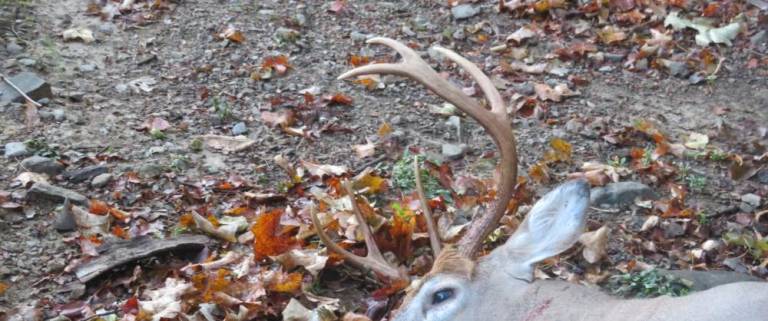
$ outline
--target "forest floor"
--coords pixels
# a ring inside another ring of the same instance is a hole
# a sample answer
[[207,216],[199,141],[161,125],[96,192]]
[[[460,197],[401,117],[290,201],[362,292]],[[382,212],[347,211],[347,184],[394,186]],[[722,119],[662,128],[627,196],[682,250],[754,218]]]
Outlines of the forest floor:
[[[387,227],[398,214],[390,204],[412,200],[403,168],[413,154],[425,155],[430,173],[440,177],[428,193],[447,211],[469,219],[466,195],[486,196],[485,184],[491,184],[496,154],[492,140],[475,121],[451,109],[421,85],[395,75],[354,81],[335,79],[346,70],[370,62],[393,62],[399,59],[389,48],[364,42],[378,35],[404,41],[466,93],[481,101],[482,92],[456,66],[427,49],[436,44],[453,50],[477,64],[493,81],[507,105],[517,142],[519,172],[535,200],[567,178],[585,175],[596,188],[619,181],[638,183],[618,192],[626,204],[613,200],[589,210],[588,230],[610,227],[609,241],[600,261],[586,262],[578,248],[541,266],[537,275],[605,286],[609,278],[648,266],[678,270],[728,270],[768,279],[768,134],[768,19],[765,1],[696,2],[620,0],[604,7],[545,0],[500,8],[497,1],[303,1],[257,0],[138,1],[120,11],[120,2],[76,0],[0,2],[1,72],[8,77],[31,71],[51,85],[53,94],[40,108],[17,102],[0,107],[0,246],[0,319],[29,320],[62,316],[78,321],[98,315],[105,319],[150,319],[145,302],[160,301],[151,290],[172,288],[166,281],[192,282],[191,290],[166,295],[183,304],[171,313],[215,319],[225,314],[278,319],[292,301],[314,311],[321,306],[337,315],[356,311],[379,319],[400,297],[381,298],[393,285],[382,285],[322,250],[313,234],[306,205],[324,197],[340,197],[334,177],[352,177],[371,168],[363,186],[377,192],[367,197]],[[103,247],[117,239],[133,240],[149,234],[155,240],[186,234],[206,234],[190,213],[207,218],[214,228],[235,225],[237,239],[217,239],[189,257],[156,253],[109,269],[85,283],[74,274],[80,266],[108,253]],[[286,262],[258,249],[260,219],[277,210],[282,232],[324,269]],[[86,213],[68,214],[60,197],[29,192],[40,182],[68,189],[91,200]],[[694,28],[674,30],[672,12],[694,25],[704,15],[728,42],[696,44]],[[415,237],[393,255],[415,275],[423,273],[424,238]],[[194,274],[181,268],[191,261],[217,262],[230,250],[244,257]],[[233,276],[245,257],[256,281],[242,282]],[[108,217],[108,222],[85,230],[79,215]],[[356,237],[345,222],[339,222],[340,238]],[[524,216],[522,210],[504,221],[510,228]],[[63,39],[62,34],[79,28],[81,38]],[[67,229],[67,214],[82,224]],[[240,303],[222,302],[217,290]],[[487,251],[499,244],[503,237],[488,243]],[[416,222],[412,232],[421,233],[422,224]]]

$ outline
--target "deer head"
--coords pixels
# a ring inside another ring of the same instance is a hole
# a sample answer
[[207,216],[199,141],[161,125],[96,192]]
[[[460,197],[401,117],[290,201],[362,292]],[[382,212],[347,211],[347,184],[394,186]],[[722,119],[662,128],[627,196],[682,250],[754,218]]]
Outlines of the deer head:
[[[492,138],[500,152],[499,170],[501,174],[496,187],[498,197],[472,224],[456,246],[443,249],[421,186],[420,175],[416,175],[416,184],[436,260],[430,272],[419,280],[412,282],[394,319],[398,321],[415,320],[445,321],[452,320],[556,320],[560,321],[583,320],[671,320],[763,320],[768,311],[768,283],[733,283],[678,299],[662,298],[647,300],[617,300],[590,288],[560,281],[533,281],[534,264],[544,259],[558,254],[572,246],[584,230],[585,214],[589,201],[589,185],[583,180],[569,181],[550,191],[533,206],[522,223],[506,242],[486,256],[476,259],[475,255],[484,240],[505,214],[516,187],[517,159],[513,130],[500,95],[486,75],[477,66],[452,51],[439,47],[433,48],[463,68],[477,83],[483,92],[490,108],[486,108],[441,77],[410,48],[394,40],[386,38],[372,38],[367,43],[383,44],[395,50],[402,58],[402,62],[366,65],[346,72],[339,79],[368,74],[395,74],[413,79],[454,105],[482,125]],[[359,257],[337,246],[324,231],[313,209],[312,218],[321,241],[331,250],[340,253],[350,263],[373,270],[380,275],[392,279],[408,279],[405,269],[393,266],[386,261],[374,242],[372,233],[367,225],[359,224],[367,247],[367,257]],[[352,201],[353,209],[358,222],[365,222],[356,201]],[[351,183],[344,181],[343,186],[349,196],[355,198]],[[720,301],[728,310],[711,305],[710,301]]]

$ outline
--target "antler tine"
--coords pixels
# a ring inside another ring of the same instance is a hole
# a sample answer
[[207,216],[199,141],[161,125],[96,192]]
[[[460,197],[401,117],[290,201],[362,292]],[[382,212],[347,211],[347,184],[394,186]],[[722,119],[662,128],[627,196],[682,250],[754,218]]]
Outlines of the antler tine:
[[506,116],[506,109],[500,94],[496,89],[491,80],[474,64],[465,58],[452,51],[442,47],[437,46],[433,48],[460,66],[475,79],[487,99],[493,113]]
[[417,157],[414,157],[414,168],[416,188],[426,222],[431,247],[433,251],[433,255],[436,257],[440,254],[441,248],[441,242],[429,205],[425,196],[421,179],[419,163]]
[[384,258],[375,243],[373,235],[364,218],[356,202],[351,183],[345,180],[342,184],[350,197],[353,204],[353,211],[357,221],[362,230],[367,250],[366,258],[354,254],[341,247],[332,241],[330,237],[325,231],[317,216],[316,210],[313,204],[310,207],[310,214],[317,233],[322,243],[331,250],[340,254],[349,262],[361,268],[368,268],[392,280],[401,279],[407,279],[407,273],[403,270],[388,263]]
[[351,70],[341,75],[339,79],[368,74],[392,74],[408,77],[424,85],[430,90],[442,98],[451,103],[482,125],[493,139],[500,152],[500,160],[499,164],[501,175],[497,188],[497,200],[488,208],[488,212],[479,219],[474,221],[465,235],[459,242],[459,253],[471,258],[477,252],[486,236],[492,231],[505,212],[509,201],[513,197],[517,174],[517,160],[516,147],[513,131],[500,95],[489,79],[482,71],[469,61],[454,52],[444,48],[435,47],[440,52],[463,68],[476,80],[486,96],[491,106],[491,110],[486,109],[459,89],[441,77],[414,51],[408,47],[392,39],[377,37],[367,41],[368,43],[383,44],[397,51],[403,58],[402,62],[394,64],[389,63],[368,65]]

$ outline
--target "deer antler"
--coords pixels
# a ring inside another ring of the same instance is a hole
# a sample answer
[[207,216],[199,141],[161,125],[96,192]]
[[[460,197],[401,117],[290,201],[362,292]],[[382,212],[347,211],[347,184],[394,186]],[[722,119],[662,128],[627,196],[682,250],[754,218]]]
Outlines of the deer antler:
[[342,255],[348,261],[353,264],[363,268],[368,268],[392,280],[401,279],[407,279],[407,273],[404,269],[393,266],[384,258],[375,242],[372,231],[367,224],[357,203],[351,182],[345,181],[341,184],[351,199],[353,212],[364,236],[367,252],[365,257],[358,256],[342,248],[331,240],[324,230],[317,216],[314,206],[309,207],[312,220],[318,235],[322,242],[330,249]]
[[497,186],[497,199],[483,216],[473,222],[466,234],[459,242],[459,254],[472,258],[481,246],[484,239],[494,228],[505,212],[509,201],[513,197],[517,174],[517,159],[514,135],[502,98],[491,81],[476,65],[452,51],[441,47],[433,48],[459,65],[476,81],[488,100],[490,110],[486,109],[459,89],[441,77],[414,51],[405,45],[389,38],[377,37],[367,41],[367,43],[382,44],[393,49],[402,56],[402,62],[367,65],[350,70],[338,77],[340,79],[369,74],[392,74],[408,77],[424,85],[438,96],[455,105],[461,110],[482,125],[493,139],[500,152],[500,166],[501,178]]

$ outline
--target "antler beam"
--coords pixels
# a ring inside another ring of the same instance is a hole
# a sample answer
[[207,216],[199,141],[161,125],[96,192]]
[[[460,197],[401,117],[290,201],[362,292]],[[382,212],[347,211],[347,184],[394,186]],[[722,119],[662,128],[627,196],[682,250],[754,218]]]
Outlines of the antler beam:
[[422,84],[442,98],[451,103],[482,125],[493,139],[500,152],[499,168],[501,176],[497,186],[497,199],[483,216],[474,221],[465,235],[459,242],[459,253],[471,258],[476,254],[485,238],[495,227],[506,211],[509,200],[513,197],[517,174],[517,156],[514,135],[502,98],[491,81],[476,65],[452,51],[441,47],[433,48],[463,68],[476,81],[486,97],[491,110],[486,109],[458,88],[441,77],[414,51],[405,45],[389,38],[375,37],[366,42],[373,44],[380,44],[390,47],[402,56],[402,62],[367,65],[350,70],[337,78],[341,79],[370,74],[390,74],[404,76]]

